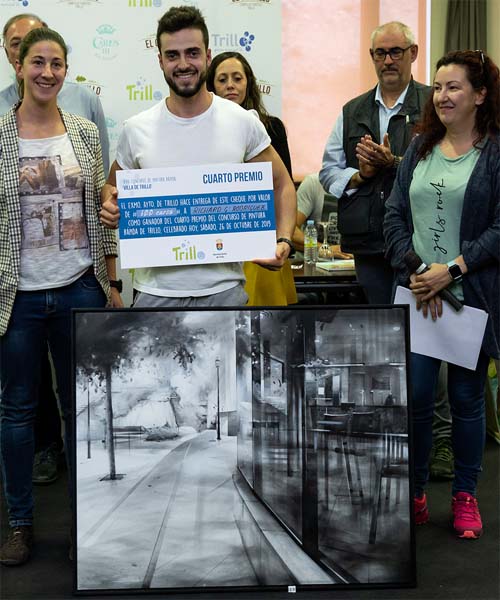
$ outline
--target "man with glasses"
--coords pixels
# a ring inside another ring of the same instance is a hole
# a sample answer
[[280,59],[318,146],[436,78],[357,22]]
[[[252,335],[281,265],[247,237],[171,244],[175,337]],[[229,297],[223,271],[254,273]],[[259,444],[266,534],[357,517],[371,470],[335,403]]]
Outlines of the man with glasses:
[[[410,65],[416,60],[418,51],[412,31],[403,23],[391,22],[375,28],[372,34],[370,54],[379,82],[375,88],[348,102],[338,118],[325,148],[320,180],[325,190],[338,198],[338,228],[341,234],[341,249],[354,255],[357,278],[371,304],[386,304],[392,301],[393,270],[384,257],[385,248],[382,230],[385,202],[391,192],[398,165],[412,137],[414,125],[418,120],[432,88],[413,81]],[[442,479],[453,478],[454,470],[451,442],[451,419],[446,386],[446,364],[440,372],[433,427],[433,446],[430,469],[431,477]]]
[[338,228],[342,236],[342,251],[354,254],[357,278],[364,290],[370,304],[386,304],[391,303],[393,273],[389,262],[384,259],[384,241],[382,228],[385,202],[391,192],[398,164],[412,138],[414,125],[418,120],[431,88],[413,81],[410,65],[417,59],[418,49],[413,34],[407,26],[398,22],[390,22],[376,28],[372,33],[370,54],[379,82],[375,88],[349,101],[343,108],[328,139],[324,153],[320,181],[327,192],[338,198]]

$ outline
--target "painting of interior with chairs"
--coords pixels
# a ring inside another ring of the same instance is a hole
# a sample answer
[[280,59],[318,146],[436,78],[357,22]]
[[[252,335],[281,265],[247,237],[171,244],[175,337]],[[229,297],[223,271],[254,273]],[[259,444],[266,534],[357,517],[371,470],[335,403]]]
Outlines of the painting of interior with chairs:
[[[239,394],[238,467],[246,482],[301,549],[338,583],[409,583],[414,576],[410,511],[409,451],[407,387],[407,335],[404,308],[312,307],[298,310],[262,310],[251,313],[250,336],[246,327],[237,328],[236,348]],[[252,366],[244,359],[250,353]]]

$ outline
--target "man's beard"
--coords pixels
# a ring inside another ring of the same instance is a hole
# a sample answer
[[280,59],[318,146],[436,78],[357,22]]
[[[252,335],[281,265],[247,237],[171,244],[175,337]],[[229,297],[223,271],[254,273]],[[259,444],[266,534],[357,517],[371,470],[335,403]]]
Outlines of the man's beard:
[[193,85],[189,87],[179,87],[173,79],[164,74],[164,77],[169,87],[176,95],[181,97],[188,98],[192,97],[197,94],[205,83],[207,78],[207,67],[199,74],[199,80]]

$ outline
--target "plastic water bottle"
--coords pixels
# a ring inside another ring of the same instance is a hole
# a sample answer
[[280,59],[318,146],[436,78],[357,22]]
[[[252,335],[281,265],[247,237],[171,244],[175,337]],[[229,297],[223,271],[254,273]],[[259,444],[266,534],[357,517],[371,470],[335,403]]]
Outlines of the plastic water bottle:
[[304,232],[304,259],[305,263],[310,264],[316,263],[317,259],[318,252],[317,241],[317,230],[313,220],[308,220]]

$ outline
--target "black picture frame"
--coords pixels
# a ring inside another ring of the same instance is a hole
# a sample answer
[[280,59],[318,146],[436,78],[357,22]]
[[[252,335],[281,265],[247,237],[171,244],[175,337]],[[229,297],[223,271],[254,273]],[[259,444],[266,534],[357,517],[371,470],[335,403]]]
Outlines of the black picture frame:
[[[407,306],[292,306],[276,308],[121,309],[75,310],[73,317],[74,417],[73,480],[75,549],[74,566],[75,594],[143,592],[236,592],[246,590],[314,591],[352,588],[413,587],[416,580],[408,384],[409,323]],[[381,402],[370,388],[372,380],[390,381],[390,401]]]

